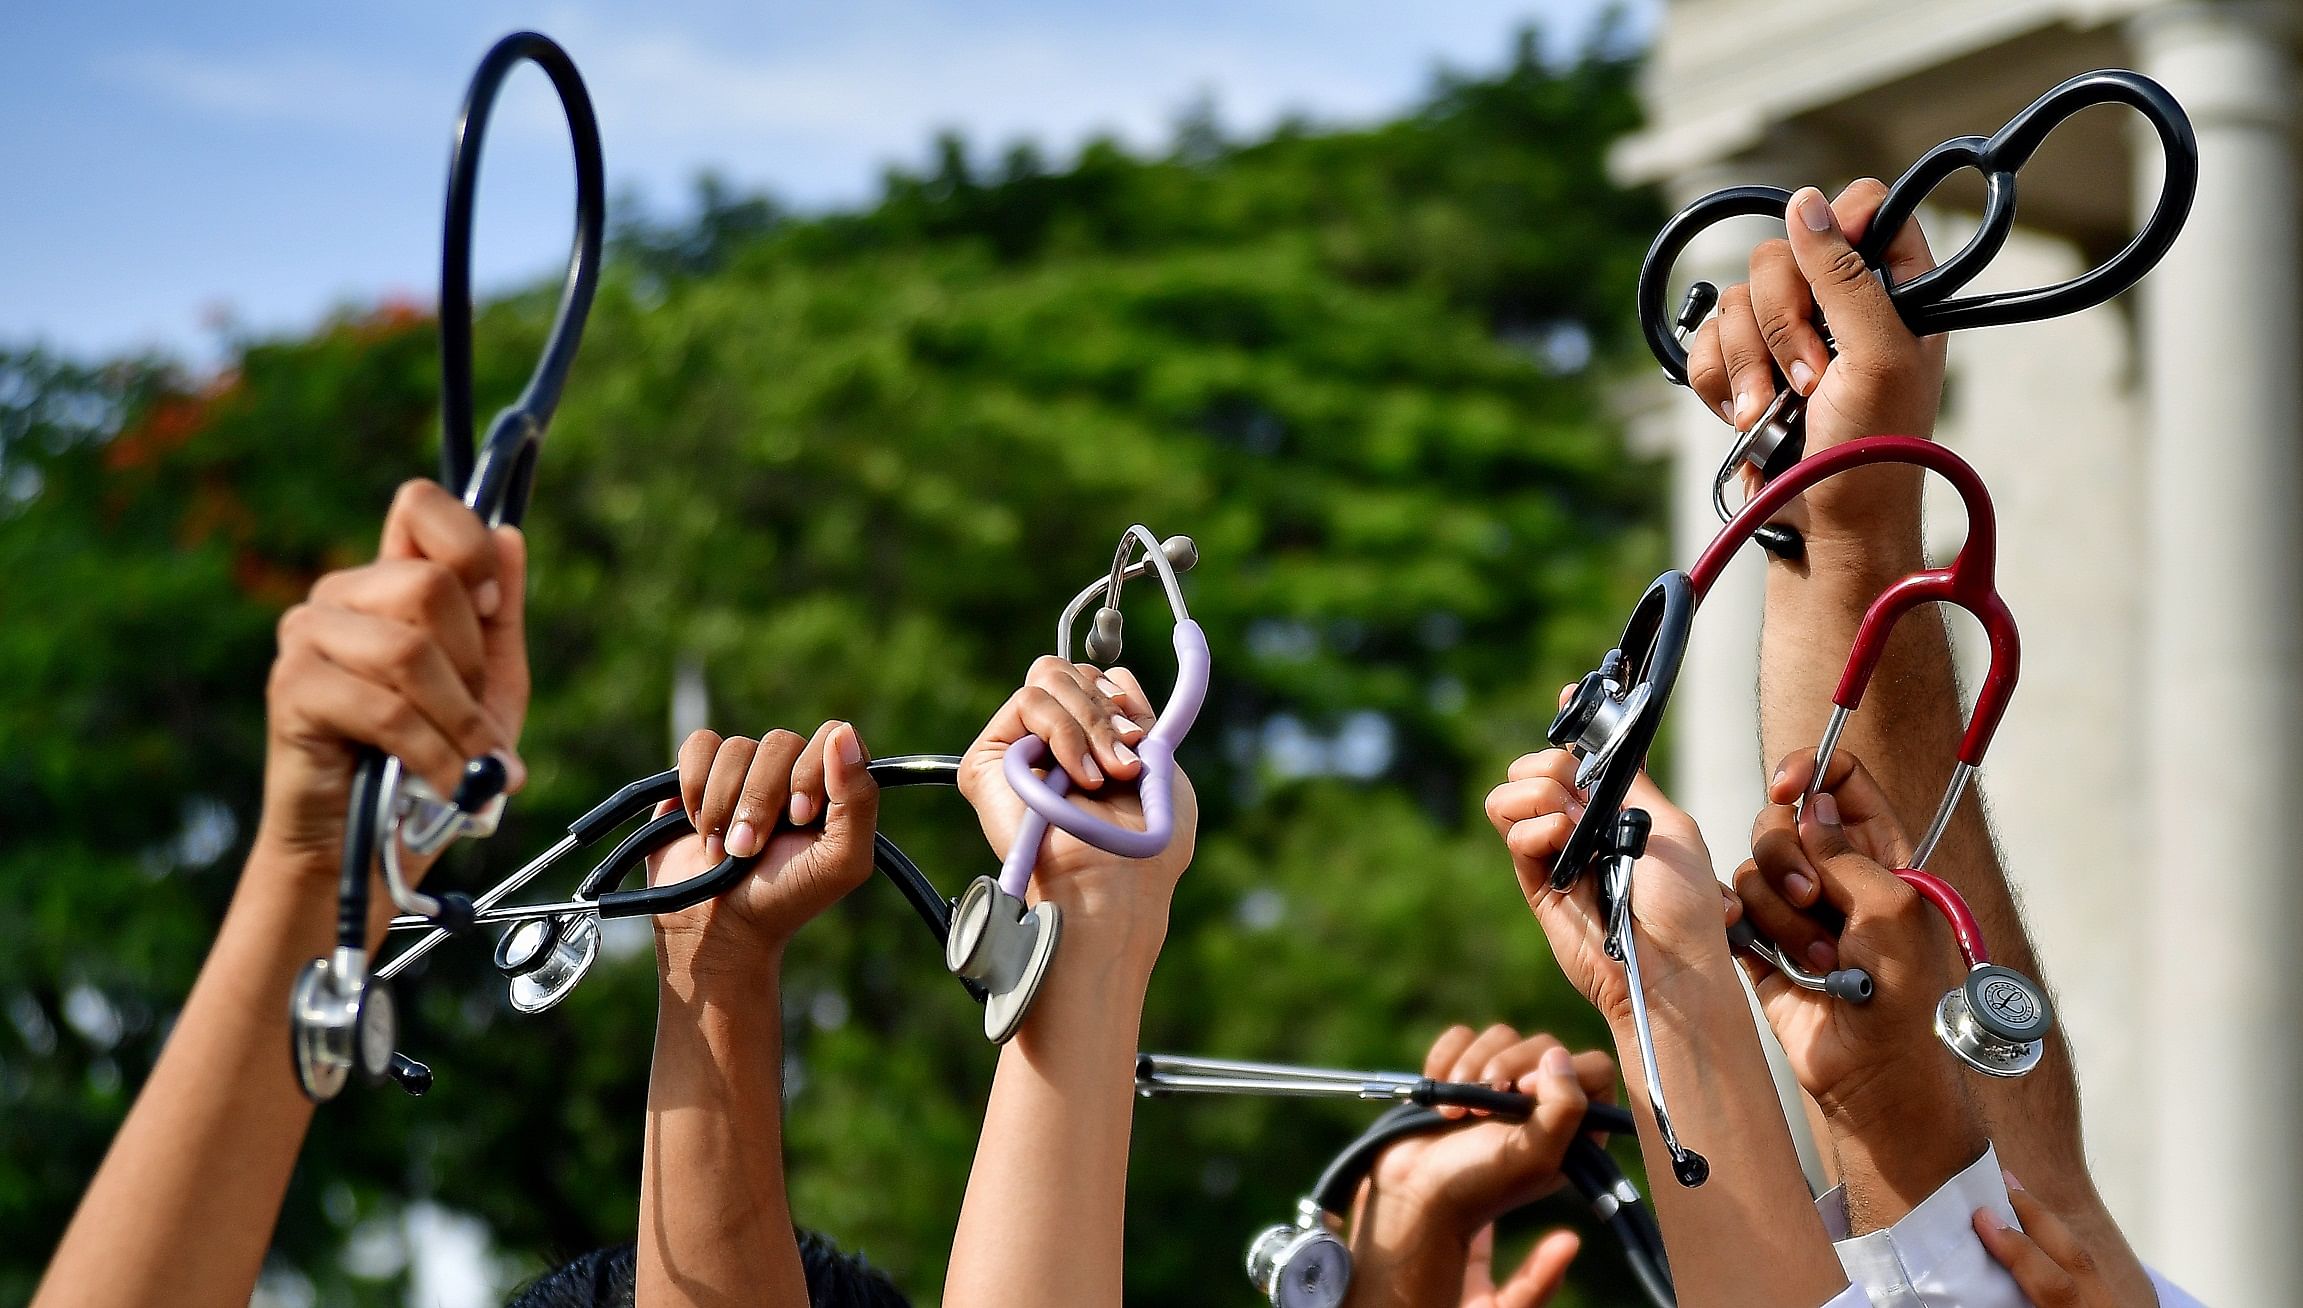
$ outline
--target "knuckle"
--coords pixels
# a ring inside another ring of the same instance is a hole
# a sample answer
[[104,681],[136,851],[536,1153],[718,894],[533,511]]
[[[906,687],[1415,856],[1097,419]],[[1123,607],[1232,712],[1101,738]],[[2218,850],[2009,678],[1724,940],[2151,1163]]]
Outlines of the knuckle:
[[1772,307],[1761,319],[1761,333],[1769,348],[1777,354],[1791,353],[1801,343],[1801,336],[1805,324],[1778,307]]
[[388,667],[399,677],[406,679],[422,667],[432,643],[423,629],[399,625],[392,628],[385,638],[380,652]]
[[1851,245],[1843,245],[1829,256],[1821,271],[1823,280],[1829,284],[1844,286],[1859,285],[1873,276],[1873,271],[1860,252]]
[[295,605],[286,610],[277,621],[275,628],[277,642],[282,648],[302,642],[315,618],[315,610],[310,602],[303,602]]

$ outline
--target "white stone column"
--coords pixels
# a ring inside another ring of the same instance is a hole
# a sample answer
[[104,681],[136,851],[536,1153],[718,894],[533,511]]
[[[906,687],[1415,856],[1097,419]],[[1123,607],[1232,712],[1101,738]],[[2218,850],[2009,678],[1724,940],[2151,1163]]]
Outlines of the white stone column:
[[2303,1213],[2295,1167],[2303,1158],[2303,967],[2299,962],[2303,867],[2294,835],[2302,806],[2303,654],[2303,379],[2303,278],[2299,278],[2295,142],[2297,84],[2286,5],[2186,2],[2141,16],[2132,28],[2140,68],[2165,83],[2193,117],[2201,148],[2201,186],[2185,234],[2145,287],[2143,349],[2150,392],[2148,734],[2134,746],[2152,758],[2150,899],[2133,905],[2151,939],[2153,1006],[2139,1035],[2152,1048],[2156,1222],[2140,1242],[2147,1257],[2210,1304],[2290,1303],[2303,1279]]
[[[1702,605],[1669,709],[1672,797],[1695,818],[1726,868],[1734,867],[1764,798],[1757,734],[1757,670],[1764,569],[1755,549],[1726,572]],[[1671,397],[1671,566],[1688,568],[1721,528],[1711,498],[1712,477],[1734,438],[1733,431],[1688,391],[1676,389]],[[1725,286],[1748,279],[1748,258],[1754,237],[1764,239],[1767,230],[1756,222],[1718,227],[1692,244],[1681,260],[1682,275]],[[1673,201],[1685,202],[1723,186],[1760,181],[1747,166],[1720,166],[1677,180]]]

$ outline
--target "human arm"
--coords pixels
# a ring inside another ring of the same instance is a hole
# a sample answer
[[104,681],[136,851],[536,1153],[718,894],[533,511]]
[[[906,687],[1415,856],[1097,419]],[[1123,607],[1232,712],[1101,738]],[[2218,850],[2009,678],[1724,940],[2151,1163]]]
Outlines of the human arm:
[[780,967],[787,943],[802,926],[870,876],[878,799],[855,728],[833,721],[807,742],[785,730],[754,739],[694,732],[680,750],[682,803],[699,833],[676,844],[650,865],[652,882],[679,881],[701,873],[728,855],[762,854],[749,877],[720,898],[654,920],[659,981],[657,1034],[650,1071],[635,1279],[636,1302],[646,1308],[768,1304],[801,1307],[810,1302],[788,1200],[782,1146]]
[[[1015,1037],[1002,1048],[955,1238],[943,1301],[947,1308],[1073,1308],[1121,1303],[1126,1168],[1141,1010],[1167,925],[1170,898],[1193,852],[1197,811],[1189,780],[1178,770],[1174,788],[1175,836],[1160,854],[1144,860],[1120,860],[1054,829],[1044,839],[1032,884],[1034,897],[1060,906],[1062,933],[1049,975]],[[1130,746],[1152,720],[1149,702],[1130,674],[1050,659],[1036,663],[1028,683],[995,716],[962,760],[961,785],[993,850],[1004,854],[1025,811],[999,770],[1005,750],[1027,731],[1041,736],[1073,785],[1072,799],[1106,820],[1140,829],[1144,817],[1131,784],[1142,770]]]
[[[1634,879],[1632,904],[1656,1052],[1676,1131],[1710,1160],[1710,1178],[1695,1188],[1659,1182],[1653,1195],[1681,1305],[1825,1304],[1848,1286],[1820,1218],[1813,1208],[1728,949],[1719,888],[1695,824],[1642,776],[1627,802],[1650,813],[1654,828]],[[1565,973],[1605,1017],[1614,1035],[1651,1177],[1673,1177],[1673,1160],[1654,1124],[1623,966],[1606,956],[1593,874],[1565,893],[1551,890],[1551,867],[1584,807],[1573,783],[1575,760],[1564,750],[1550,750],[1520,759],[1487,801],[1487,815],[1507,844],[1524,894]]]
[[[393,501],[378,561],[325,576],[279,623],[279,648],[267,691],[267,746],[262,813],[249,855],[218,935],[154,1068],[92,1181],[34,1296],[40,1308],[168,1303],[243,1308],[253,1292],[313,1106],[297,1085],[290,1058],[289,992],[299,970],[335,943],[336,885],[354,768],[360,747],[370,744],[402,759],[443,794],[452,793],[466,759],[499,752],[517,786],[524,773],[513,753],[529,693],[523,627],[525,555],[516,529],[489,530],[450,494],[431,482],[410,482]],[[379,943],[390,905],[377,895],[369,942]]]
[[[1943,390],[1943,338],[1915,338],[1904,328],[1878,279],[1861,268],[1849,242],[1862,238],[1886,191],[1868,179],[1852,186],[1824,211],[1812,189],[1795,195],[1787,219],[1789,239],[1756,250],[1747,295],[1719,325],[1710,355],[1723,361],[1711,374],[1761,378],[1770,358],[1787,373],[1804,362],[1808,384],[1807,449],[1809,453],[1869,434],[1932,435]],[[1805,533],[1804,558],[1768,561],[1760,689],[1762,757],[1777,758],[1816,742],[1863,610],[1886,584],[1922,566],[1921,478],[1914,469],[1867,469],[1839,476],[1807,493],[1787,517]],[[1897,623],[1861,711],[1850,720],[1841,744],[1872,761],[1881,789],[1908,829],[1918,829],[1934,812],[1965,726],[1946,628],[1932,611]],[[2041,1189],[2099,1249],[2131,1291],[2147,1283],[2144,1273],[2099,1195],[2086,1165],[2078,1086],[2067,1043],[2060,1031],[2048,1033],[2041,1065],[2024,1077],[1975,1086],[1976,1102],[2012,1168],[2037,1178]],[[1958,805],[1928,868],[1964,895],[1999,961],[2032,977],[2044,976],[1987,823],[1980,794],[1971,789]],[[1888,276],[1899,283],[1934,265],[1915,223],[1896,235],[1885,253]],[[1816,329],[1819,314],[1828,320],[1839,352],[1829,356]],[[1755,338],[1764,350],[1755,363],[1749,361]]]
[[[1818,944],[1829,950],[1837,967],[1865,969],[1873,981],[1872,997],[1864,1004],[1800,988],[1757,958],[1743,957],[1759,1000],[1803,1090],[1818,1104],[1844,1187],[1852,1233],[1859,1235],[1891,1227],[1983,1154],[1989,1142],[1962,1067],[1931,1031],[1935,1006],[1962,978],[1954,940],[1940,913],[1888,870],[1909,847],[1883,795],[1855,755],[1842,750],[1832,761],[1823,786],[1800,812],[1789,793],[1757,816],[1752,839],[1753,856],[1736,873],[1737,907],[1760,932],[1796,957],[1815,958]],[[1786,766],[1803,780],[1812,768],[1812,754],[1801,753]],[[1808,904],[1795,907],[1777,887],[1797,885]]]

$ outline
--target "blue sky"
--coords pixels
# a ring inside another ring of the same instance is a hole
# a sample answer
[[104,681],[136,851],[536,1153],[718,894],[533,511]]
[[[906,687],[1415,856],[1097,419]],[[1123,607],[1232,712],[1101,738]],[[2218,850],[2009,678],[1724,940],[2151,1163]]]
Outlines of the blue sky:
[[[320,5],[273,0],[218,4],[12,4],[0,19],[0,344],[37,341],[83,355],[157,346],[196,360],[215,354],[220,319],[248,332],[299,328],[334,306],[395,294],[432,299],[448,127],[473,61],[497,35],[527,25],[560,38],[583,68],[600,113],[610,179],[660,213],[679,208],[704,168],[808,207],[867,200],[887,162],[919,162],[932,132],[950,126],[989,146],[1028,136],[1060,153],[1099,130],[1139,143],[1161,142],[1181,107],[1207,93],[1233,129],[1256,128],[1293,109],[1330,122],[1372,119],[1413,99],[1436,64],[1493,67],[1515,26],[1539,14],[1548,28],[1581,32],[1603,0],[1176,0],[1160,5],[1022,0],[845,0],[841,3],[511,3]],[[508,88],[488,145],[477,260],[483,288],[536,274],[565,249],[570,170],[547,84],[529,69]]]

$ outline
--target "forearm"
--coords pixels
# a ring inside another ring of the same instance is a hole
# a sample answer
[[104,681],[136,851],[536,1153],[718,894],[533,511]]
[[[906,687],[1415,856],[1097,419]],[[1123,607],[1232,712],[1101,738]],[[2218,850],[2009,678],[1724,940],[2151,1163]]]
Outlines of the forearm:
[[1913,1065],[1881,1068],[1862,1085],[1849,1087],[1823,1107],[1822,1113],[1845,1193],[1851,1235],[1861,1235],[1893,1226],[1948,1180],[1981,1157],[1990,1140],[1951,1057],[1931,1040],[1914,1052]]
[[1143,1002],[1165,922],[1121,921],[1064,903],[1063,935],[1050,975],[1016,1037],[1002,1050],[957,1230],[943,1301],[947,1308],[1091,1308],[1121,1303],[1126,1170],[1134,1097],[1133,1069]]
[[[1773,761],[1818,742],[1863,611],[1886,584],[1924,565],[1916,512],[1903,524],[1858,541],[1816,532],[1801,563],[1770,562],[1762,649],[1761,728],[1765,757]],[[1966,726],[1946,625],[1939,611],[1929,608],[1913,612],[1897,625],[1861,705],[1848,724],[1840,745],[1863,760],[1886,794],[1906,831],[1920,833],[1934,816]],[[2014,1144],[2014,1161],[2032,1161],[2041,1172],[2083,1171],[2076,1080],[2061,1033],[2050,1033],[2044,1066],[2023,1077],[1980,1089],[1978,1103],[1997,1138]],[[2037,957],[1988,827],[1978,786],[1970,784],[1927,867],[1956,887],[1972,909],[1997,962],[2039,977]]]
[[667,966],[660,984],[657,1035],[649,1082],[636,1273],[639,1305],[787,1305],[804,1308],[809,1298],[793,1228],[783,1172],[779,960],[769,959],[756,968],[718,972]]
[[1822,1305],[1848,1284],[1810,1197],[1746,1003],[1722,942],[1718,955],[1649,988],[1653,1039],[1675,1130],[1683,1144],[1706,1156],[1710,1176],[1700,1187],[1682,1187],[1673,1178],[1672,1160],[1655,1125],[1636,1034],[1627,1016],[1611,1017],[1656,1209],[1666,1240],[1680,1304],[1688,1308],[1726,1304]]
[[97,1308],[158,1303],[244,1308],[254,1290],[313,1106],[296,1084],[289,1056],[289,994],[297,970],[330,947],[334,932],[334,895],[314,892],[316,870],[271,849],[261,834],[217,938],[159,1059],[95,1176],[34,1297],[40,1308]]

